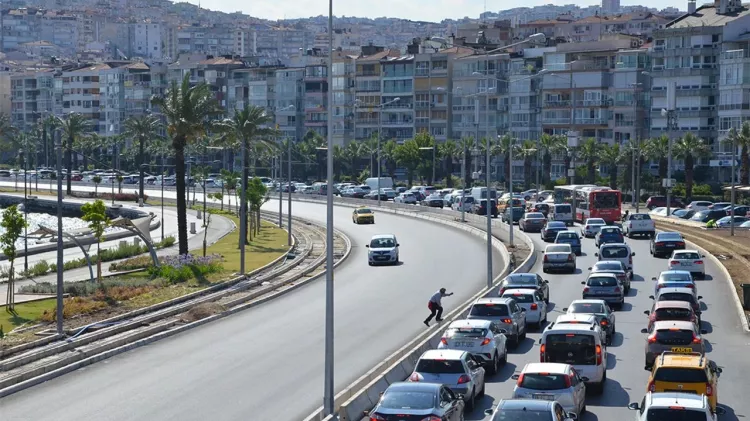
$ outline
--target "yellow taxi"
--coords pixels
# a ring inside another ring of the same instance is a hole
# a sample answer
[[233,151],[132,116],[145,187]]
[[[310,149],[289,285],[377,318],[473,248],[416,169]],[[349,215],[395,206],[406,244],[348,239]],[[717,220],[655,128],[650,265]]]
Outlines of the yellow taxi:
[[718,379],[722,369],[716,366],[715,362],[709,360],[706,356],[699,353],[683,353],[663,352],[655,361],[652,368],[646,392],[681,392],[707,396],[712,411],[716,413]]
[[374,224],[375,220],[373,211],[367,207],[362,206],[355,209],[352,214],[352,219],[353,223],[358,224],[364,223],[367,224]]

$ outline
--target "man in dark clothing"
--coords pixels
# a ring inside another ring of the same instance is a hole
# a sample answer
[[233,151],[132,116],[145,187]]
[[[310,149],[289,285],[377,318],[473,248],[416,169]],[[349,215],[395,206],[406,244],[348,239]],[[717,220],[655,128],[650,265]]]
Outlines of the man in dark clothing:
[[431,312],[427,319],[424,320],[424,324],[429,327],[429,323],[434,316],[437,322],[442,322],[442,316],[443,308],[441,304],[441,298],[447,296],[452,296],[454,293],[446,293],[446,288],[441,288],[439,291],[432,295],[428,303],[428,308]]

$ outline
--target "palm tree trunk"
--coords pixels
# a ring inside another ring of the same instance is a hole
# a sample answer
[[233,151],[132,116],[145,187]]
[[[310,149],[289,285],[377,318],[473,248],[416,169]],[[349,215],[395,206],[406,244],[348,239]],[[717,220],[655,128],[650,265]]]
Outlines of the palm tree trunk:
[[685,156],[684,162],[685,164],[685,186],[686,200],[685,204],[691,202],[694,179],[694,160],[692,155],[688,153]]
[[746,185],[750,184],[750,158],[748,149],[748,145],[743,145],[741,149],[741,164],[740,185]]
[[[659,160],[659,170],[658,168],[659,175],[659,179],[662,180],[666,178],[667,176],[667,171],[668,161],[666,157],[661,157]],[[661,185],[659,181],[659,186],[658,190],[663,193],[666,191]]]
[[566,184],[570,185],[575,183],[574,182],[574,177],[569,176],[568,177],[567,172],[570,167],[571,163],[571,159],[569,155],[565,153],[564,162],[564,175],[566,178]]
[[530,156],[528,156],[524,158],[524,186],[525,190],[529,190],[531,185],[531,160]]
[[186,189],[185,170],[186,172],[184,151],[185,139],[179,138],[174,140],[175,150],[175,164],[176,190],[178,233],[178,248],[180,256],[188,254],[187,227],[187,207],[185,189]]
[[72,182],[71,178],[72,172],[72,156],[73,138],[72,136],[68,138],[67,147],[65,151],[65,164],[67,172],[66,190],[66,194],[71,196],[72,192]]
[[220,210],[223,211],[224,209],[224,184],[222,181],[221,192],[221,201]]
[[546,150],[543,156],[543,161],[542,166],[543,164],[542,178],[545,185],[549,184],[551,180],[551,171],[552,159],[551,154]]
[[142,199],[144,196],[144,184],[145,170],[144,166],[145,162],[145,151],[144,140],[142,136],[140,136],[139,143],[139,197]]
[[[510,154],[506,153],[504,158],[505,164],[505,177],[506,183],[509,183],[510,183],[511,166],[512,164],[510,158]],[[512,193],[512,185],[508,184],[508,191]]]
[[610,166],[609,177],[609,184],[611,189],[616,190],[617,190],[618,169],[616,163],[615,163]]
[[596,170],[594,161],[590,158],[587,163],[587,173],[588,183],[591,184],[595,184],[596,180]]

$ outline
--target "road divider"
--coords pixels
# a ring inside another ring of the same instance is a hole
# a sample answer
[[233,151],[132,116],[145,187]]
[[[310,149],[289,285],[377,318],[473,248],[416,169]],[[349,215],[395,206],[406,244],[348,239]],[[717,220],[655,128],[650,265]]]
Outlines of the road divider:
[[[412,373],[419,358],[426,350],[436,349],[445,328],[453,321],[465,318],[472,303],[479,298],[496,294],[498,284],[511,271],[508,264],[511,260],[509,252],[498,236],[502,238],[503,230],[498,233],[493,230],[493,248],[500,253],[505,264],[500,274],[494,278],[492,287],[483,289],[445,316],[444,321],[431,327],[401,348],[396,351],[336,395],[334,399],[335,414],[324,417],[323,408],[318,408],[303,421],[336,420],[342,421],[359,421],[366,410],[371,409],[390,384],[403,381]],[[339,199],[335,204],[339,206],[354,207],[365,205],[379,211],[436,222],[459,229],[486,240],[487,236],[486,231],[460,221],[438,216],[431,208],[423,208],[410,205],[402,206],[390,203],[379,207],[366,202],[343,201]],[[529,247],[530,252],[524,261],[511,272],[517,273],[527,272],[535,265],[537,255],[533,241],[524,233],[519,231],[516,238]],[[301,202],[321,203],[323,201],[312,198],[295,198]],[[483,220],[486,218],[467,213],[467,219],[476,218]],[[507,227],[503,234],[510,235]]]

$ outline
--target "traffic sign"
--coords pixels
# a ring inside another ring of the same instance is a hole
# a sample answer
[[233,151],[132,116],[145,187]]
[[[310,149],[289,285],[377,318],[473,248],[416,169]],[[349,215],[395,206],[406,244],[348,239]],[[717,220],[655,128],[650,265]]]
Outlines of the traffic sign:
[[672,178],[673,179],[664,178],[666,179],[662,179],[662,187],[667,188],[674,188],[676,184],[676,179]]
[[568,177],[571,177],[575,176],[575,169],[571,168],[567,170],[567,173]]

